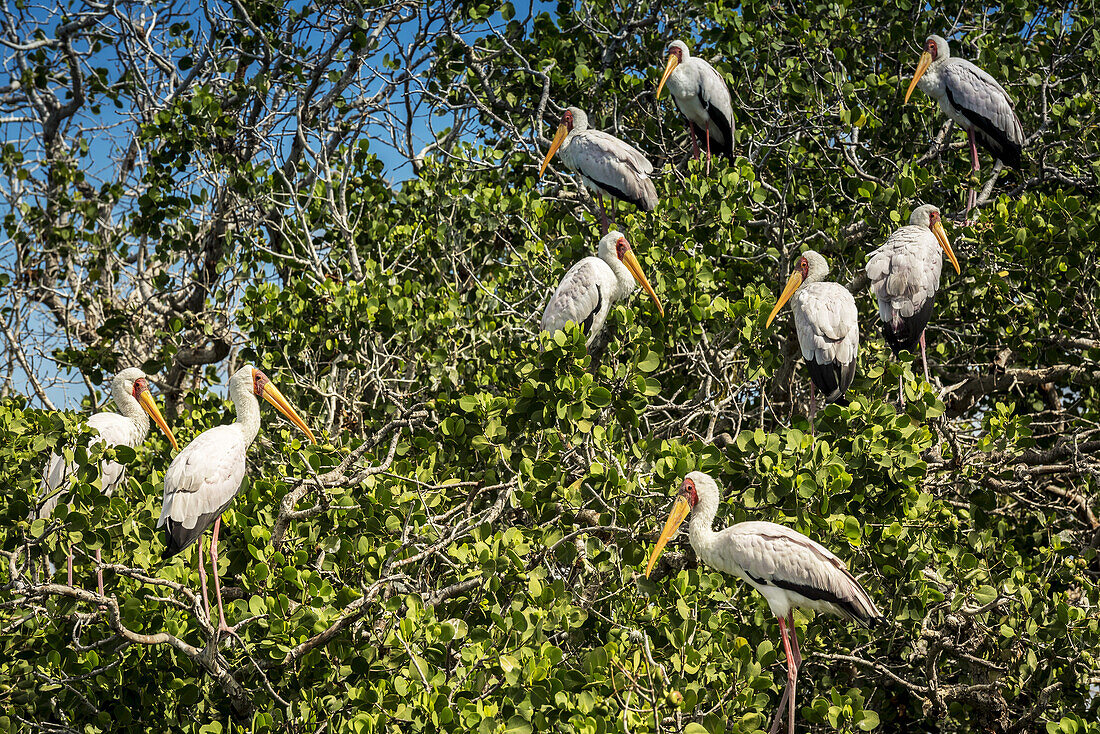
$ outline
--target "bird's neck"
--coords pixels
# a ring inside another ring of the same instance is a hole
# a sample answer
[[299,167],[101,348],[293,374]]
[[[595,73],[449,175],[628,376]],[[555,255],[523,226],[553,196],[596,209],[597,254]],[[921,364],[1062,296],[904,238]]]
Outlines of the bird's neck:
[[917,87],[928,95],[938,99],[946,94],[945,80],[942,73],[943,65],[945,60],[938,60],[930,64],[926,72],[917,83]]
[[136,429],[136,440],[135,445],[144,441],[148,434],[150,426],[150,419],[137,400],[130,392],[123,392],[114,396],[115,403],[121,414],[131,421]]
[[241,393],[232,396],[237,412],[237,422],[242,428],[246,449],[253,442],[258,432],[260,424],[260,410],[259,403],[254,393],[250,390],[242,390]]
[[710,561],[714,549],[717,533],[712,529],[718,506],[718,502],[716,497],[700,495],[697,503],[692,511],[689,527],[689,540],[700,561],[708,565],[714,565]]
[[612,300],[618,300],[627,297],[636,289],[638,285],[630,271],[616,256],[609,259],[611,267],[616,277],[616,292]]

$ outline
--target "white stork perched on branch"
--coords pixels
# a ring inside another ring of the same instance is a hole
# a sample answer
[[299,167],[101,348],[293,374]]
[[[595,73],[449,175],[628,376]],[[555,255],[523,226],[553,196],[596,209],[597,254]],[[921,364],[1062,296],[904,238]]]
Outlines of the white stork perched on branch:
[[[967,132],[971,155],[972,175],[981,170],[976,143],[980,143],[1005,165],[1019,170],[1024,136],[1022,127],[1007,93],[993,77],[969,61],[951,56],[948,42],[939,35],[931,35],[926,39],[925,48],[905,96],[906,104],[916,86],[937,100],[943,113]],[[976,200],[976,189],[971,185],[969,189],[965,216],[967,220]]]
[[[942,267],[942,254],[946,254],[958,274],[962,272],[943,228],[939,209],[932,205],[924,205],[914,209],[907,226],[901,227],[891,234],[885,243],[869,255],[866,268],[871,290],[877,299],[884,337],[895,356],[902,350],[914,351],[919,343],[923,363],[925,380],[929,380],[926,356],[925,329],[933,310],[934,299],[939,287]],[[904,401],[903,387],[899,376],[899,401]]]
[[775,734],[781,723],[785,703],[788,708],[789,733],[794,733],[795,699],[798,670],[802,662],[793,615],[793,608],[811,609],[835,614],[869,628],[883,617],[867,592],[833,553],[801,533],[771,522],[755,521],[738,523],[717,532],[712,529],[721,494],[714,479],[703,472],[692,472],[686,476],[668,519],[648,561],[646,573],[648,577],[657,559],[688,514],[692,514],[689,532],[690,543],[702,563],[742,579],[764,596],[778,621],[788,669],[788,679],[770,733]]
[[588,256],[579,261],[567,272],[545,308],[541,321],[541,329],[551,333],[563,328],[569,321],[578,324],[586,335],[586,347],[590,347],[604,325],[608,314],[615,302],[628,297],[640,283],[663,315],[663,309],[655,292],[645,275],[629,243],[621,232],[611,231],[601,239],[598,248],[598,257]]
[[705,60],[692,56],[684,42],[677,39],[669,45],[667,62],[655,96],[659,99],[666,82],[678,110],[687,120],[695,158],[700,154],[698,138],[704,138],[709,172],[712,147],[719,154],[733,159],[734,122],[730,92],[721,74]]
[[218,569],[218,538],[221,515],[235,499],[247,470],[246,452],[258,433],[260,424],[259,395],[273,405],[316,444],[315,435],[263,372],[251,366],[244,366],[230,378],[229,392],[237,412],[237,422],[205,430],[180,452],[170,465],[165,476],[162,506],[157,526],[165,528],[166,546],[161,559],[168,559],[199,540],[199,569],[206,615],[210,619],[201,538],[207,527],[214,526],[210,554],[219,609],[219,630],[230,631],[225,621]]
[[845,394],[854,377],[857,365],[859,344],[858,314],[854,298],[847,288],[837,283],[824,281],[829,269],[827,260],[815,251],[808,250],[800,257],[794,270],[766,322],[768,328],[786,301],[790,300],[801,352],[811,378],[811,409],[810,422],[812,431],[816,409],[815,387],[821,391],[824,403],[848,404]]
[[[135,447],[145,441],[150,427],[150,417],[168,438],[174,450],[178,449],[176,439],[165,421],[149,391],[147,374],[137,368],[126,368],[119,372],[111,382],[111,395],[120,413],[102,412],[92,415],[87,422],[88,427],[97,431],[100,437],[92,443],[104,442],[108,446],[123,446]],[[57,454],[51,453],[39,492],[46,498],[36,514],[38,518],[47,519],[56,509],[62,493],[61,486],[74,470],[74,466],[68,464]],[[101,485],[105,495],[110,496],[125,477],[125,467],[114,461],[103,461],[100,467]],[[73,553],[70,545],[67,556],[67,583],[71,586],[73,582]],[[102,596],[104,592],[102,568],[97,568],[98,593]],[[94,556],[98,567],[101,563],[101,551],[97,549]]]
[[540,168],[541,178],[555,153],[560,153],[561,160],[569,169],[579,174],[584,185],[596,194],[601,208],[601,235],[606,235],[610,227],[602,196],[607,195],[633,204],[644,211],[653,211],[658,201],[656,189],[649,176],[655,170],[649,160],[636,148],[606,132],[589,129],[587,115],[577,107],[570,107],[565,110],[554,138]]

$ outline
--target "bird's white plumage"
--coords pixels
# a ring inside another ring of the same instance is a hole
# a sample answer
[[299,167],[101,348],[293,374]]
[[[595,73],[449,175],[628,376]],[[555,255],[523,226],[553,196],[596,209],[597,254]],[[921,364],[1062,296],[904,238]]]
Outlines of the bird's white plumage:
[[[691,55],[683,42],[677,41],[672,44],[680,49],[682,60],[671,73],[666,84],[680,113],[702,130],[709,130],[712,142],[721,146],[732,145],[732,141],[726,140],[727,129],[732,132],[734,123],[731,96],[727,85],[721,74],[705,60]],[[714,114],[723,115],[725,124],[721,124],[714,118]]]
[[156,527],[162,527],[169,518],[188,530],[193,529],[200,517],[216,512],[230,503],[239,490],[246,471],[246,452],[250,441],[246,439],[246,432],[239,423],[213,427],[202,433],[175,457],[165,475],[161,514]]
[[901,227],[892,233],[885,243],[870,254],[866,268],[871,290],[877,300],[880,316],[883,322],[897,325],[899,319],[911,317],[923,307],[928,300],[934,297],[939,287],[942,269],[943,251],[929,227],[911,224]]
[[866,592],[838,557],[823,546],[797,531],[771,522],[757,521],[738,523],[718,532],[712,530],[720,499],[718,487],[713,478],[701,471],[686,475],[694,484],[698,499],[692,511],[689,539],[700,559],[709,566],[743,579],[764,596],[774,614],[781,619],[794,607],[812,609],[833,613],[865,623],[880,616],[880,612]]
[[917,87],[936,100],[945,115],[966,130],[972,131],[995,148],[1000,148],[1001,144],[975,120],[982,117],[1016,147],[1015,153],[1008,151],[1008,160],[1001,158],[1011,165],[1018,165],[1019,148],[1025,141],[1021,124],[1015,112],[1009,95],[992,76],[968,60],[952,57],[946,40],[938,36],[930,36],[929,41],[936,44],[937,56],[917,83]]
[[566,274],[548,302],[541,319],[541,330],[551,332],[564,328],[569,321],[586,327],[586,345],[590,346],[603,327],[607,316],[614,303],[632,293],[638,285],[633,276],[618,258],[616,244],[623,236],[621,232],[611,231],[601,239],[598,250],[599,257],[586,257],[574,265]]
[[568,108],[573,115],[574,127],[566,136],[558,151],[559,158],[571,170],[579,174],[585,186],[598,195],[608,194],[634,203],[646,211],[652,211],[657,202],[656,190],[649,176],[654,170],[652,164],[641,151],[609,133],[587,128],[587,117],[578,108]]
[[[149,419],[132,393],[134,381],[147,376],[140,370],[132,367],[120,372],[112,381],[112,398],[122,414],[103,412],[92,415],[87,422],[87,426],[100,434],[92,440],[92,444],[103,442],[110,446],[122,445],[135,447],[144,441],[149,432]],[[48,518],[56,508],[63,492],[59,490],[74,470],[74,466],[66,464],[58,454],[51,453],[40,487],[39,496],[47,499],[37,511],[37,518]],[[105,494],[110,496],[125,476],[125,468],[116,461],[101,461],[101,485]]]
[[858,313],[853,296],[844,286],[834,282],[808,282],[801,286],[790,300],[797,334],[803,358],[808,361],[813,360],[820,364],[838,363],[844,365],[854,362],[858,355],[859,338]]

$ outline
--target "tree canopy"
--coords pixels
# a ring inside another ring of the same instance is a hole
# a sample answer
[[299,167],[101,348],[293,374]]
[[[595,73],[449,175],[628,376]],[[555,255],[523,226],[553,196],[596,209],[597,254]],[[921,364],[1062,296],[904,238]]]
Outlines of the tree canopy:
[[[0,485],[0,731],[95,731],[119,728],[264,731],[753,732],[767,726],[784,679],[776,622],[752,588],[699,564],[682,534],[646,580],[643,565],[682,477],[701,468],[725,489],[718,525],[761,518],[794,527],[834,551],[866,586],[888,621],[873,633],[825,616],[798,616],[805,660],[798,700],[800,727],[815,731],[1099,732],[1100,262],[1100,138],[1096,80],[1100,35],[1092,3],[718,2],[695,0],[520,4],[492,2],[18,2],[0,11],[3,194],[8,202],[0,251]],[[268,409],[240,494],[224,516],[221,573],[233,635],[216,635],[201,610],[193,556],[160,562],[163,540],[155,528],[170,445],[156,432],[138,449],[90,447],[82,419],[106,402],[105,381],[127,365],[148,371],[180,445],[232,416],[223,380],[246,362],[267,371],[322,439],[315,447]],[[932,32],[1003,83],[1027,136],[1021,171],[995,169],[985,152],[975,224],[946,223],[963,274],[946,269],[929,334],[930,385],[910,357],[890,357],[862,271],[867,255],[922,202],[960,213],[970,178],[966,139],[922,93],[901,104],[925,37]],[[621,204],[614,213],[666,308],[664,319],[644,296],[615,306],[605,353],[589,357],[580,330],[539,335],[541,307],[567,268],[596,249],[599,208],[574,177],[555,165],[540,183],[537,166],[568,104],[651,157],[660,203],[650,215]],[[763,324],[793,260],[812,246],[856,295],[863,343],[850,406],[822,410],[813,438],[806,420],[808,388],[789,314]],[[733,91],[736,159],[700,165],[669,99],[654,100],[668,42],[679,37],[722,72]],[[79,467],[65,501],[48,520],[29,520],[49,451]],[[110,498],[100,492],[99,460],[106,455],[128,465],[129,480]],[[59,562],[70,542],[77,548],[74,586],[43,571],[43,555]],[[87,388],[82,404],[53,404],[66,370]],[[105,557],[106,599],[94,593],[94,549]]]

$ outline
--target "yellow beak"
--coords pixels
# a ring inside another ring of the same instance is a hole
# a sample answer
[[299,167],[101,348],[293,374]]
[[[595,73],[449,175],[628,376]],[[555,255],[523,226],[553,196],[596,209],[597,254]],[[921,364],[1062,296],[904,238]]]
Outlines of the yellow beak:
[[149,390],[145,389],[140,392],[138,398],[138,402],[144,410],[152,419],[160,429],[168,438],[174,450],[178,451],[178,444],[171,430],[159,410]]
[[564,123],[559,125],[548,152],[545,157],[541,165],[539,176],[542,177],[551,159],[560,147],[568,133],[568,127]]
[[910,97],[918,82],[932,62],[932,55],[925,50],[920,59],[917,68],[907,90],[904,102],[908,103]]
[[271,404],[278,410],[293,424],[306,434],[312,443],[316,444],[317,441],[313,433],[304,421],[290,405],[286,399],[278,389],[271,383],[267,382],[264,386],[263,391],[263,396],[265,400]]
[[934,235],[958,274],[962,273],[957,259],[951,247],[948,239],[940,221],[936,221],[931,228]]
[[686,496],[681,494],[676,500],[660,536],[652,552],[646,567],[645,576],[649,576],[654,565],[669,540],[675,535],[691,508]]
[[660,81],[656,96],[657,99],[659,99],[664,86],[668,78],[679,63],[679,58],[674,54],[670,54],[665,67],[663,75]]
[[658,308],[661,316],[664,315],[663,308],[653,288],[642,271],[639,263],[632,250],[626,249],[621,259],[624,264],[631,273],[635,279],[644,289],[649,295]]
[[785,287],[769,316],[766,322],[766,328],[771,326],[770,325],[779,311],[786,303],[801,285],[803,281],[801,272],[795,271],[789,278]]

